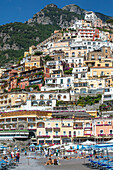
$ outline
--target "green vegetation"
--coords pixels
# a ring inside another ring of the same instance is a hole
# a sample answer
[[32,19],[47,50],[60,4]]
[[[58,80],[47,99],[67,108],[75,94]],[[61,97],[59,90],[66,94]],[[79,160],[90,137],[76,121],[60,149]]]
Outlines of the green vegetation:
[[14,88],[10,90],[13,92],[23,90],[19,88]]
[[39,56],[43,54],[43,53],[44,52],[36,51],[34,55],[35,55]]
[[105,22],[112,24],[113,24],[113,19],[109,19]]
[[77,105],[84,107],[84,106],[89,105],[93,105],[97,103],[99,103],[100,99],[101,101],[102,96],[103,95],[99,94],[95,97],[96,96],[92,96],[82,97],[80,95],[78,102],[77,100]]
[[98,12],[95,12],[95,13],[97,16],[98,17],[104,22],[105,22],[110,19],[113,19],[113,17],[108,16]]
[[32,85],[24,87],[27,89],[32,88],[35,90],[40,91],[40,89],[38,85]]
[[47,54],[44,58],[45,63],[48,61],[54,60],[48,55]]
[[[1,58],[0,62],[0,66],[4,65],[4,64],[9,62],[16,63],[19,58],[20,61],[19,57],[23,55],[24,51],[27,51],[30,46],[35,45],[35,46],[39,43],[43,41],[48,38],[55,29],[60,29],[60,27],[56,25],[43,25],[36,23],[31,24],[33,25],[29,25],[24,23],[14,22],[16,23],[5,24],[7,25],[0,26],[0,33],[4,34],[4,36],[2,37],[0,37],[0,41],[1,47],[4,47],[5,44],[9,44],[10,48],[15,44],[18,50],[14,50],[10,49],[8,50],[0,51],[0,58]],[[6,35],[10,37],[5,39],[7,40],[4,42],[3,43],[3,39]],[[41,55],[42,53],[36,52],[36,56],[37,54]],[[36,39],[38,36],[39,41],[37,43]]]
[[23,129],[19,130],[20,129],[16,130],[6,130],[0,131],[0,133],[5,132],[30,132],[27,130],[23,130],[25,129],[21,130]]
[[40,71],[40,72],[35,73],[35,75],[44,75],[44,72]]
[[65,101],[58,101],[57,99],[56,104],[56,106],[63,105],[65,104]]
[[72,74],[72,72],[73,68],[68,69],[70,70],[66,70],[65,69],[64,74]]

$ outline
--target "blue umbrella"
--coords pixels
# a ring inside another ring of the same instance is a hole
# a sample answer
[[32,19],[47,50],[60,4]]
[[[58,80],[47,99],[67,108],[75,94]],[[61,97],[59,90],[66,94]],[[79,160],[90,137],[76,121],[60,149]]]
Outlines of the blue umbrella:
[[28,147],[35,147],[35,145],[33,144]]
[[42,147],[42,145],[38,144],[40,145],[35,146],[38,147]]

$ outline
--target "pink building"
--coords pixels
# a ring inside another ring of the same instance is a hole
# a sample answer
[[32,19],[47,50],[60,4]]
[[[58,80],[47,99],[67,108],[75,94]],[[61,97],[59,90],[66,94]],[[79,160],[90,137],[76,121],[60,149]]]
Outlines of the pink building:
[[102,28],[103,26],[102,20],[98,18],[98,19],[93,22],[93,27],[98,28],[96,27]]
[[93,124],[93,129],[94,137],[95,135],[96,139],[102,141],[100,139],[108,140],[113,137],[113,127],[112,129],[113,125],[113,119],[109,118],[95,118]]

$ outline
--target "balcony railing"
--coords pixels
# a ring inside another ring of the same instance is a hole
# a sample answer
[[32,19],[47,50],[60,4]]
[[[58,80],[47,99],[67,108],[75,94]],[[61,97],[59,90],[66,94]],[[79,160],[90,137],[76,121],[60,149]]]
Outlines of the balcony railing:
[[66,135],[61,135],[61,137],[69,137]]
[[50,136],[48,135],[40,135],[36,137],[40,138],[50,138]]
[[60,138],[60,135],[53,135],[53,138]]
[[46,127],[46,129],[52,129],[52,127]]
[[83,129],[92,129],[92,127],[86,127]]
[[84,136],[92,136],[92,134],[84,134]]
[[102,137],[106,136],[106,134],[98,134],[98,136]]
[[83,129],[83,127],[73,127],[73,129]]
[[60,127],[53,127],[53,129],[60,129]]

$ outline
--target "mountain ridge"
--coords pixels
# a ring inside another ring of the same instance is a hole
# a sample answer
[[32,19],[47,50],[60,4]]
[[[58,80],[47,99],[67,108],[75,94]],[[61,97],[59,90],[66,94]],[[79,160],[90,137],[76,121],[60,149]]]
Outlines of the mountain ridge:
[[[0,26],[0,66],[11,61],[15,62],[18,60],[19,56],[23,55],[24,51],[25,51],[32,45],[36,45],[50,36],[52,32],[56,29],[67,27],[71,25],[76,21],[74,20],[83,19],[85,14],[86,10],[85,10],[74,4],[67,5],[62,8],[58,8],[58,6],[54,4],[48,4],[41,10],[35,14],[34,13],[33,17],[24,23],[19,22],[11,23]],[[113,17],[107,16],[98,12],[95,14],[104,21],[104,22],[109,19],[112,19]]]

